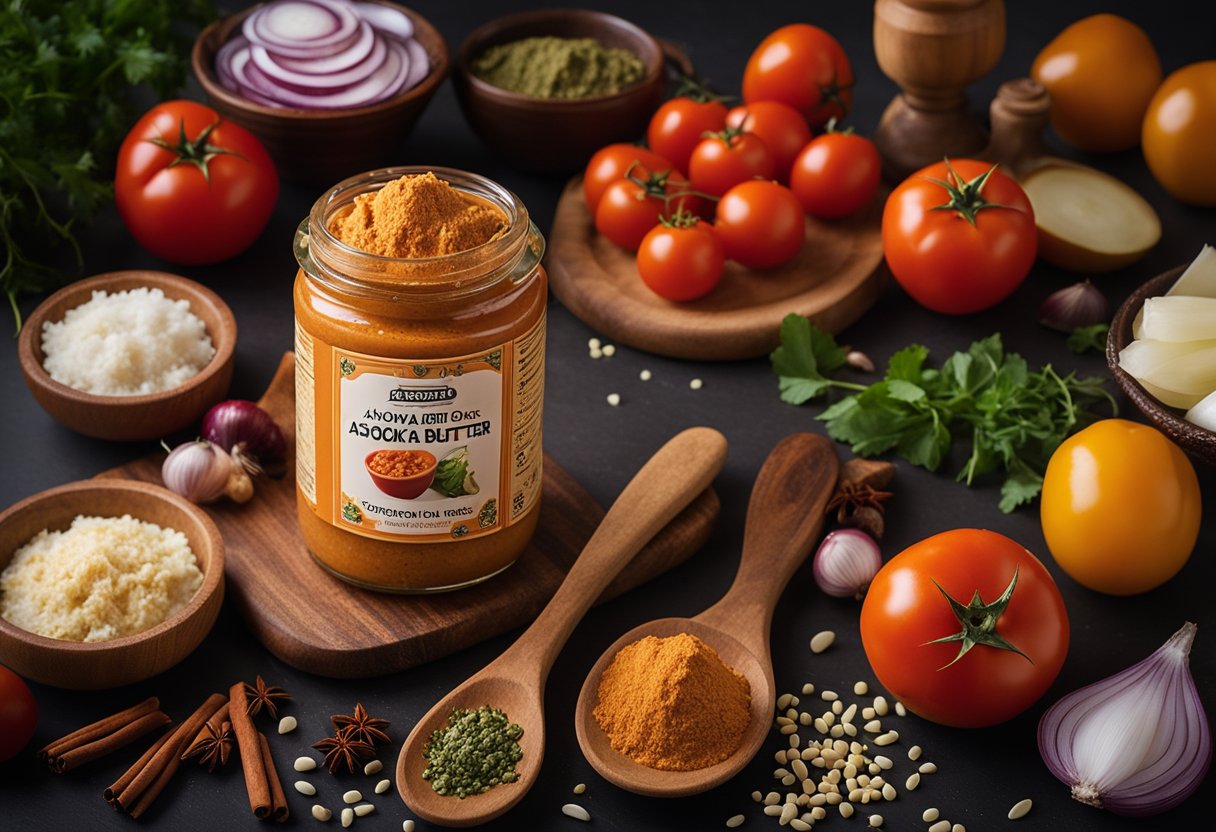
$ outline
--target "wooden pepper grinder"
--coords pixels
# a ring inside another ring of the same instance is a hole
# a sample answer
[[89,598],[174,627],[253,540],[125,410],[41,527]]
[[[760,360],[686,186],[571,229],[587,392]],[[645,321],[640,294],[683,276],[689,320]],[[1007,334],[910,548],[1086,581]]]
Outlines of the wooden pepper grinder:
[[990,71],[1003,52],[1005,37],[1005,10],[1003,0],[875,0],[874,43],[879,67],[903,89],[887,106],[874,138],[884,162],[884,173],[890,181],[898,181],[913,172],[946,156],[973,156],[987,145],[987,135],[978,121],[969,113],[964,88]]

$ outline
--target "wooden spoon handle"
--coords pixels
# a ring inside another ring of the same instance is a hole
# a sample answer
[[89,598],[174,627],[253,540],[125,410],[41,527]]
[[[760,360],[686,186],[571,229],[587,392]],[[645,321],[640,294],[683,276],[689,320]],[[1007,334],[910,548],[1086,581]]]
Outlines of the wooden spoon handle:
[[700,427],[684,430],[661,447],[625,487],[573,565],[555,595],[525,633],[482,673],[502,673],[508,663],[515,674],[538,674],[542,683],[572,630],[608,584],[653,537],[710,484],[725,462],[727,442],[717,430]]
[[790,578],[816,543],[825,523],[825,508],[836,487],[839,465],[833,443],[822,436],[806,433],[789,435],[775,447],[760,470],[749,501],[741,563],[732,586],[723,599],[695,618],[732,634],[758,656],[767,656],[772,615],[778,599]]

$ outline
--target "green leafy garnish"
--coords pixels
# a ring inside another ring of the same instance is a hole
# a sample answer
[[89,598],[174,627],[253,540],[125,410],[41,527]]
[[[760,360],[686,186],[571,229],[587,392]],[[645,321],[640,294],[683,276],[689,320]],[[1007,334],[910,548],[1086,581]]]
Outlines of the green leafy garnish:
[[981,475],[1003,470],[1000,507],[1005,513],[1033,500],[1041,490],[1043,474],[1053,452],[1065,438],[1100,418],[1089,408],[1106,402],[1114,415],[1118,408],[1100,378],[1062,376],[1049,365],[1032,372],[1020,355],[1005,352],[999,333],[972,344],[966,352],[955,352],[937,370],[927,366],[928,349],[915,344],[891,356],[883,379],[867,387],[827,378],[824,374],[842,366],[845,354],[832,337],[797,315],[789,315],[781,326],[782,345],[770,356],[783,400],[799,405],[834,388],[858,391],[832,404],[819,415],[831,437],[850,446],[860,456],[873,456],[892,450],[913,464],[934,472],[943,464],[957,440],[970,441],[970,452],[956,478],[971,486]]
[[459,497],[471,492],[465,488],[466,478],[469,474],[468,465],[468,453],[467,446],[461,446],[448,454],[438,462],[434,479],[430,487],[447,497]]
[[1067,347],[1075,353],[1081,354],[1091,349],[1100,353],[1105,350],[1109,328],[1107,323],[1103,322],[1092,325],[1075,328],[1067,337]]
[[50,289],[61,282],[62,250],[70,251],[79,270],[83,261],[76,237],[77,229],[112,199],[113,164],[120,141],[149,102],[135,93],[149,88],[156,98],[165,98],[182,86],[193,37],[187,23],[202,24],[215,17],[209,0],[9,0],[0,6],[0,289],[8,298],[19,328],[18,295]]

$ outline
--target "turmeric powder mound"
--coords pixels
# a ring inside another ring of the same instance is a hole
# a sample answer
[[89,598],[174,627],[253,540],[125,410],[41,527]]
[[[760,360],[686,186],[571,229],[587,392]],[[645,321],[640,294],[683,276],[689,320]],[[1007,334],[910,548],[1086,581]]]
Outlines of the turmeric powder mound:
[[693,635],[683,634],[665,638],[649,636],[620,649],[602,675],[598,691],[598,704],[592,713],[614,749],[646,767],[671,771],[691,771],[715,765],[731,756],[739,747],[750,720],[750,686],[745,677],[725,664],[713,648]]
[[468,199],[448,183],[429,172],[419,175],[406,175],[387,184],[379,190],[356,197],[351,211],[333,222],[329,230],[347,245],[375,255],[402,258],[423,258],[454,254],[484,244],[504,233],[508,224],[506,215],[496,206]]

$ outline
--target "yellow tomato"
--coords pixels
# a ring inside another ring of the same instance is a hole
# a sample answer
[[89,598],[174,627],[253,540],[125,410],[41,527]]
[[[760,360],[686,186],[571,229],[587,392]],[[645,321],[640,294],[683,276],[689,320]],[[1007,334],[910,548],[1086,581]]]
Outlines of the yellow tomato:
[[1090,151],[1117,151],[1135,147],[1140,139],[1140,128],[1147,106],[1162,78],[1161,64],[1154,46],[1141,28],[1125,18],[1105,13],[1087,17],[1068,26],[1039,53],[1032,66],[1031,76],[1047,88],[1051,95],[1051,123],[1061,138],[1073,146]]
[[1193,550],[1200,527],[1201,503],[1198,481],[1193,466],[1181,450],[1153,427],[1119,419],[1104,419],[1064,441],[1049,461],[1042,490],[1041,523],[1048,547],[1060,567],[1083,586],[1116,596],[1142,593],[1163,584],[1181,569]]
[[1203,206],[1216,206],[1216,143],[1212,140],[1216,131],[1216,59],[1188,65],[1172,73],[1161,85],[1152,99],[1143,122],[1142,141],[1145,158],[1154,177],[1170,194],[1180,201]]

